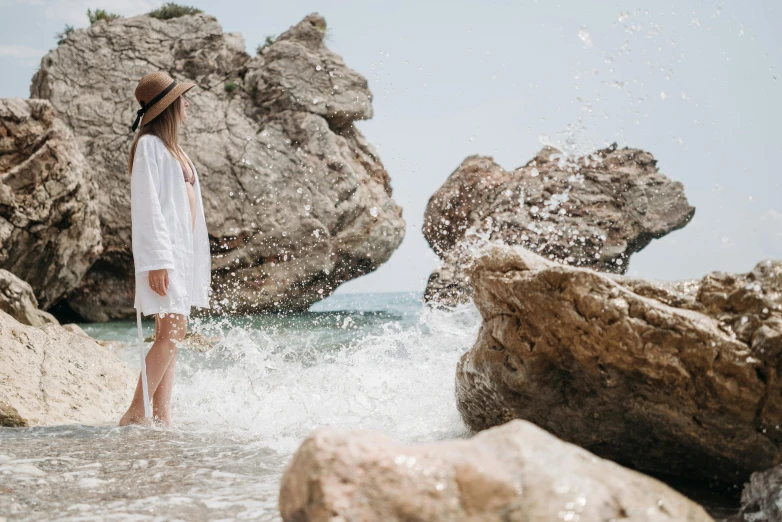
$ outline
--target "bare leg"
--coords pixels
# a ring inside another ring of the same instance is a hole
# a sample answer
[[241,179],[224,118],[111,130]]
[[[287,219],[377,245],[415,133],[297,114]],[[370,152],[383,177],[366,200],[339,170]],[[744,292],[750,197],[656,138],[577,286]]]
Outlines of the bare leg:
[[[155,391],[153,399],[153,416],[155,420],[170,426],[172,425],[170,405],[173,388],[174,379],[176,364],[176,353],[175,353],[167,368],[165,373],[160,383]],[[182,327],[181,338],[183,339],[186,333],[187,322],[186,319]],[[179,337],[180,332],[176,331],[176,337]]]
[[170,363],[153,397],[153,417],[155,421],[162,423],[168,426],[172,425],[170,404],[173,387],[176,363],[176,357]]
[[[156,319],[156,339],[146,357],[147,380],[149,396],[157,399],[156,392],[164,378],[169,367],[176,357],[177,351],[177,343],[184,338],[187,320],[184,315],[176,314],[157,314]],[[120,426],[137,423],[146,423],[144,416],[143,391],[140,376],[135,393],[129,408],[120,421]],[[173,384],[173,365],[170,385]],[[170,387],[169,385],[168,399],[170,403]]]

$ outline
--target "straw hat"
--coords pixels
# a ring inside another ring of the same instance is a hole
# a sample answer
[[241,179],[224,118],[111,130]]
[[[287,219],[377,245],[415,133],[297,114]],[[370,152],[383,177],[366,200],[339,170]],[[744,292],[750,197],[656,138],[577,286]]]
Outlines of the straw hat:
[[144,125],[156,117],[180,96],[190,90],[196,84],[187,82],[178,83],[167,74],[163,72],[155,72],[144,76],[139,82],[135,90],[135,97],[141,106],[131,130],[135,132],[137,125]]

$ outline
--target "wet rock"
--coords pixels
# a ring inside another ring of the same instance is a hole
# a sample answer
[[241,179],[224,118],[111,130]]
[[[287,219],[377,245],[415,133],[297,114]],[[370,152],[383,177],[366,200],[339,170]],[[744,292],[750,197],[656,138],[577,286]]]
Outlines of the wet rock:
[[742,522],[782,522],[782,465],[762,472],[753,473],[749,482],[745,487],[742,493],[742,507],[738,520]]
[[0,310],[6,313],[23,324],[39,327],[49,323],[57,323],[57,321],[51,314],[39,309],[37,300],[30,285],[6,270],[0,269]]
[[503,426],[483,432],[468,440],[453,440],[427,444],[405,445],[373,432],[327,428],[319,430],[306,439],[292,459],[281,481],[280,510],[283,520],[300,522],[381,520],[386,521],[525,521],[578,520],[585,522],[616,520],[639,521],[712,521],[703,509],[658,481],[597,457],[582,449],[563,442],[528,422],[514,421]]
[[46,309],[77,285],[101,251],[101,240],[92,171],[71,132],[56,115],[47,100],[0,99],[0,267],[13,273],[31,286],[41,308]]
[[605,457],[639,469],[669,475],[739,482],[782,461],[782,383],[778,376],[782,346],[782,262],[763,261],[747,274],[712,273],[698,281],[665,284],[601,273],[549,261],[520,247],[490,247],[481,253],[469,273],[483,321],[475,346],[462,357],[457,369],[457,403],[463,418],[472,430],[482,430],[518,417],[534,422],[557,436]]
[[472,156],[467,158],[431,198],[426,209],[423,232],[430,245],[443,261],[441,266],[430,275],[425,294],[425,300],[447,306],[469,301],[472,291],[464,270],[472,261],[476,244],[488,242],[522,246],[543,256],[569,264],[611,273],[624,273],[627,269],[630,255],[642,249],[652,241],[686,225],[694,214],[694,209],[686,200],[681,183],[672,181],[658,171],[652,154],[636,149],[619,149],[615,145],[574,161],[554,148],[546,147],[524,166],[508,173],[488,157]]
[[92,340],[84,336],[72,333],[57,324],[48,324],[41,328],[23,325],[4,312],[0,312],[0,410],[0,426],[32,426],[73,423],[99,424],[116,423],[127,406],[132,396],[136,375],[120,361]]
[[128,129],[137,108],[133,95],[137,80],[153,70],[167,70],[174,78],[198,84],[188,96],[191,103],[181,142],[199,171],[212,250],[214,313],[251,313],[275,310],[303,310],[331,293],[341,283],[370,272],[386,261],[402,240],[405,230],[400,208],[393,202],[389,177],[378,156],[353,125],[353,120],[371,117],[371,94],[364,79],[324,46],[325,20],[316,14],[308,16],[256,56],[246,55],[241,35],[223,32],[215,18],[202,14],[162,20],[144,16],[101,22],[75,32],[61,45],[42,59],[41,68],[34,78],[30,95],[48,99],[73,129],[96,171],[100,171],[98,205],[106,250],[68,300],[69,307],[85,319],[98,321],[134,315],[127,156],[132,137]]

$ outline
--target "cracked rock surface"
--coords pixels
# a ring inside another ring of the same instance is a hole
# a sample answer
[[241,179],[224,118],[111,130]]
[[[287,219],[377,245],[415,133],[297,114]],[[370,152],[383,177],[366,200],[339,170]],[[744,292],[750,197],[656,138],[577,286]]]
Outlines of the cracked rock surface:
[[82,154],[72,133],[55,114],[51,104],[43,100],[25,100],[17,98],[0,99],[0,268],[8,270],[31,285],[40,306],[45,309],[76,287],[101,251],[101,239],[92,170]]
[[425,300],[448,306],[468,302],[473,294],[464,269],[472,262],[477,243],[489,241],[510,245],[520,245],[550,259],[609,273],[626,273],[630,255],[642,249],[652,241],[686,225],[696,211],[687,201],[681,183],[672,181],[660,172],[652,155],[639,149],[618,149],[615,145],[575,161],[554,148],[546,147],[524,166],[507,172],[489,157],[475,156],[467,157],[429,201],[425,214],[423,231],[428,243],[444,262],[430,275],[425,294]]
[[39,327],[49,323],[59,323],[52,315],[38,308],[38,303],[31,286],[27,283],[6,270],[0,269],[0,310],[8,314],[13,318],[23,324]]
[[710,273],[698,282],[658,283],[597,272],[552,262],[522,248],[493,246],[481,253],[470,273],[483,323],[474,347],[461,358],[456,375],[457,404],[464,420],[474,430],[482,430],[518,418],[530,420],[559,437],[600,455],[641,470],[681,476],[738,482],[782,462],[782,383],[779,372],[782,349],[782,261],[763,261],[747,274]]
[[0,421],[0,426],[33,426],[72,423],[99,424],[116,423],[124,411],[133,392],[137,376],[126,365],[89,337],[71,332],[57,324],[48,324],[41,328],[23,325],[4,312],[0,311]]
[[388,259],[404,237],[404,223],[400,210],[391,197],[390,179],[379,158],[354,125],[355,120],[372,117],[371,96],[366,80],[324,46],[325,20],[316,13],[303,19],[253,58],[247,54],[240,34],[224,33],[214,18],[201,13],[163,21],[146,16],[99,22],[86,29],[75,31],[62,45],[44,57],[31,87],[31,96],[49,99],[62,118],[73,128],[82,150],[98,175],[98,201],[105,251],[67,301],[71,308],[86,320],[100,321],[132,315],[133,287],[127,157],[132,138],[128,128],[138,107],[132,95],[139,77],[156,70],[168,71],[175,79],[198,84],[189,94],[189,117],[182,129],[182,146],[198,168],[212,253],[212,304],[215,312],[251,313],[286,309],[301,310],[330,294],[339,284],[372,271]]
[[323,522],[338,520],[497,522],[512,521],[539,522],[558,520],[605,521],[706,522],[712,520],[702,508],[658,481],[600,458],[580,448],[566,443],[528,422],[514,421],[503,426],[485,431],[468,440],[453,440],[424,444],[405,445],[378,433],[330,428],[318,430],[304,441],[290,463],[281,481],[280,511],[284,521]]

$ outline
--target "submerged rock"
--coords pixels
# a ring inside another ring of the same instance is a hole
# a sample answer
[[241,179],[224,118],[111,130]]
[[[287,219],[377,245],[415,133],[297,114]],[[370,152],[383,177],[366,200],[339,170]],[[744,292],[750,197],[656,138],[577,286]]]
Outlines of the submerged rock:
[[71,132],[56,115],[47,100],[0,99],[0,268],[8,270],[31,286],[41,308],[47,309],[68,292],[75,288],[101,251],[101,240],[92,171]]
[[43,329],[21,324],[0,310],[0,422],[0,426],[34,426],[73,423],[99,424],[116,423],[128,405],[135,385],[136,375],[105,349],[87,337],[73,333],[56,324],[47,324]]
[[639,469],[666,474],[737,482],[782,462],[782,383],[777,376],[782,352],[782,262],[763,261],[748,274],[711,273],[698,282],[657,283],[553,263],[521,247],[491,247],[481,254],[470,271],[475,301],[484,320],[474,347],[462,357],[457,369],[457,402],[464,421],[474,430],[482,430],[518,417],[534,422],[555,435],[603,456]]
[[388,259],[404,237],[402,213],[391,197],[390,179],[377,154],[353,125],[354,120],[372,117],[371,96],[366,80],[324,46],[325,19],[311,14],[254,57],[245,54],[242,36],[224,32],[214,18],[200,13],[162,21],[145,15],[99,23],[73,33],[60,47],[45,56],[31,86],[31,96],[47,98],[73,129],[92,166],[100,172],[98,201],[105,251],[67,302],[81,318],[100,321],[132,315],[134,285],[130,238],[128,154],[133,135],[127,130],[138,107],[133,96],[137,80],[153,70],[167,70],[175,79],[198,84],[190,93],[189,119],[182,129],[182,145],[198,168],[212,250],[214,311],[245,313],[290,309],[301,310],[330,294],[339,284],[373,270]]
[[597,457],[582,449],[563,442],[528,422],[514,421],[503,426],[483,432],[468,440],[453,440],[427,444],[405,445],[373,432],[327,428],[319,430],[305,440],[291,461],[281,481],[280,510],[283,520],[300,522],[355,521],[513,521],[538,522],[557,520],[596,522],[613,520],[691,522],[712,520],[701,507],[656,480]]
[[625,273],[630,255],[642,249],[650,242],[686,225],[696,210],[687,202],[681,183],[672,181],[658,171],[652,154],[636,149],[619,149],[614,145],[577,160],[570,159],[555,149],[547,147],[525,166],[510,172],[504,170],[489,157],[469,156],[429,200],[425,214],[423,232],[430,245],[444,262],[430,275],[425,294],[425,300],[447,306],[469,301],[472,291],[465,273],[478,243],[493,242],[510,245],[521,245],[550,259],[612,273]]
[[39,309],[37,300],[30,285],[6,270],[0,269],[0,310],[8,314],[16,320],[24,324],[39,327],[49,323],[57,323],[56,319],[50,314]]

